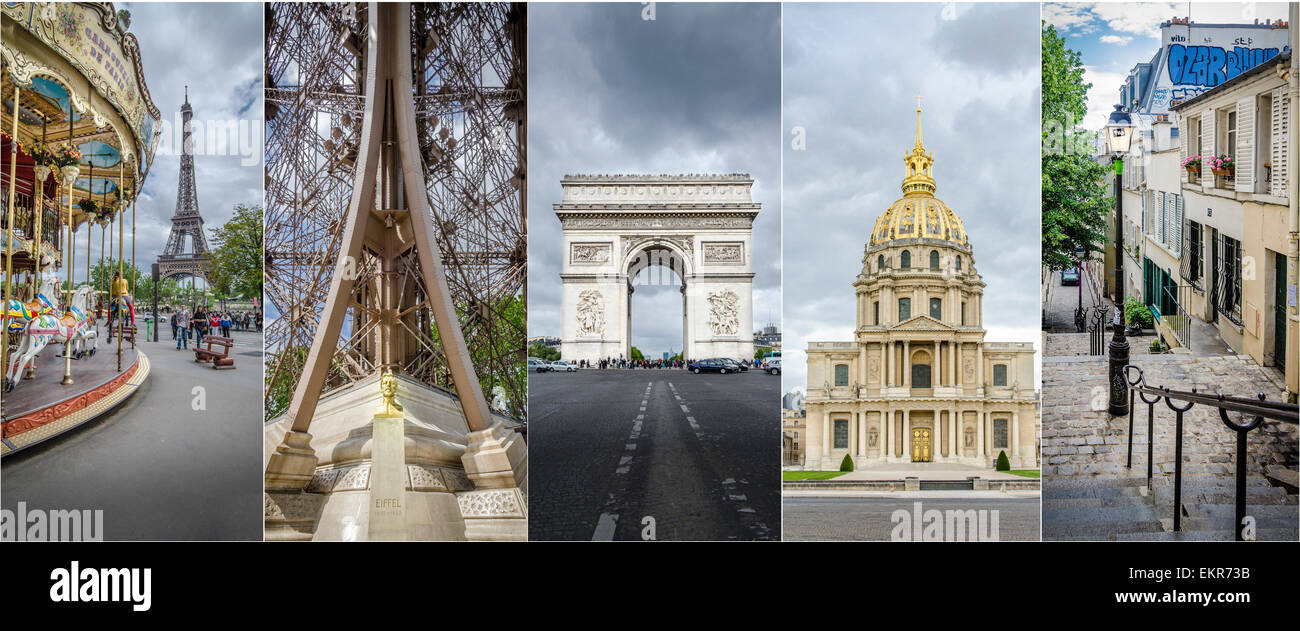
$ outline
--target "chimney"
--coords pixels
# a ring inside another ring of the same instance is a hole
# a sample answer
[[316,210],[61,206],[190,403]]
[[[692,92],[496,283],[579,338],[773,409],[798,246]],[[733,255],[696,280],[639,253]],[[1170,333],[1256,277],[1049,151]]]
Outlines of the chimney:
[[1164,151],[1172,148],[1171,132],[1173,127],[1168,114],[1159,114],[1153,124],[1154,146],[1155,151]]

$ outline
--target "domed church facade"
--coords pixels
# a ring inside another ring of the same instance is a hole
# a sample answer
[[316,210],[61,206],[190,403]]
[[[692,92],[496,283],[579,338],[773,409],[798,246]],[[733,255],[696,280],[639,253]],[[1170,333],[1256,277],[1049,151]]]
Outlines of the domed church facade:
[[976,268],[975,254],[960,216],[935,196],[934,159],[922,143],[921,110],[918,104],[915,145],[904,158],[903,195],[878,217],[866,244],[861,270],[854,282],[857,324],[853,342],[809,342],[807,354],[805,469],[838,470],[846,454],[860,467],[898,463],[949,462],[993,468],[1000,453],[1005,453],[1013,469],[1038,468],[1038,414],[1034,375],[1034,344],[985,342],[982,314],[985,284]]

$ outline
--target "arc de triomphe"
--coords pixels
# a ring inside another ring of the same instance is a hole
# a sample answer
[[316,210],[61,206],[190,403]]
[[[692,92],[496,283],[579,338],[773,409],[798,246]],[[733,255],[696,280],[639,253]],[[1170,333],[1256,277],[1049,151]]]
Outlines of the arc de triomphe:
[[750,195],[754,180],[746,174],[651,176],[634,175],[568,176],[562,179],[563,199],[553,207],[562,224],[564,245],[562,357],[568,361],[630,358],[632,281],[647,266],[670,266],[682,280],[683,350],[685,359],[722,358],[753,359],[751,226],[761,207]]

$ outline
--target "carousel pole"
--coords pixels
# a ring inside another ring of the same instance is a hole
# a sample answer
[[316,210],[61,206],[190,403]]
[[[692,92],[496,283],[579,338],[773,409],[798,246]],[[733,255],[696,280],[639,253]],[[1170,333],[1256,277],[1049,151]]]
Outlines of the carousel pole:
[[[44,215],[44,203],[43,199],[44,183],[50,172],[48,166],[34,164],[33,170],[36,182],[36,187],[34,209],[34,257],[35,261],[32,274],[33,280],[30,295],[30,300],[36,300],[39,290],[41,266],[41,256],[43,252],[42,241],[42,234]],[[41,113],[42,125],[42,135],[41,142],[44,146],[46,139],[46,124],[45,117]]]
[[[73,261],[75,250],[75,245],[73,238],[72,212],[76,172],[69,173],[63,172],[68,202],[67,207],[67,243],[63,246],[66,251],[66,274],[67,278],[65,294],[65,313],[70,312],[74,275]],[[74,385],[70,369],[72,337],[69,330],[64,350],[65,373],[60,385]],[[67,142],[70,149],[73,145],[73,129],[72,100],[69,96],[68,113],[68,137]],[[74,170],[79,171],[79,167]]]
[[9,302],[12,298],[13,262],[13,230],[15,218],[16,182],[16,163],[18,155],[17,132],[19,113],[20,88],[15,85],[14,94],[13,131],[11,138],[8,211],[8,221],[6,234],[5,249],[6,254],[3,319],[0,324],[0,368],[7,374],[8,361],[9,329]]
[[[93,223],[88,214],[86,223],[87,227],[87,243],[86,266],[86,278],[88,283],[92,283],[91,274],[91,265],[90,267],[91,258],[90,254],[91,250],[91,231],[93,227]],[[90,166],[88,180],[89,198],[93,203],[93,173],[94,165],[91,161]]]
[[[117,323],[117,371],[120,373],[122,369],[122,338],[123,322],[126,315],[126,301],[125,296],[118,297],[116,295],[112,297],[114,301],[121,300],[121,304],[118,306]],[[124,282],[122,252],[122,232],[125,212],[118,212],[118,251],[119,255],[118,260],[119,282]],[[112,290],[116,294],[116,286]]]

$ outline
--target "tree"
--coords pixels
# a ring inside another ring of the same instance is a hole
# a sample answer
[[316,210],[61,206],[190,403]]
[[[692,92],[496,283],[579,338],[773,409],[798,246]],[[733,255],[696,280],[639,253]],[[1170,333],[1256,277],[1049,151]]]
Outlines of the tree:
[[561,355],[559,351],[553,347],[538,343],[535,343],[529,346],[528,356],[550,361],[555,361],[560,359]]
[[235,205],[235,215],[227,222],[213,231],[213,249],[208,273],[214,295],[218,299],[240,296],[261,298],[263,286],[263,211],[261,205]]
[[1106,165],[1095,160],[1095,135],[1077,128],[1087,110],[1087,91],[1092,85],[1083,81],[1083,69],[1080,52],[1066,48],[1064,40],[1052,26],[1044,26],[1042,32],[1042,113],[1041,188],[1042,262],[1051,269],[1060,270],[1073,266],[1078,258],[1077,250],[1088,254],[1102,251],[1107,240],[1107,215],[1113,205],[1105,185]]
[[850,455],[846,454],[843,459],[840,466],[840,472],[850,472],[854,471],[854,464],[852,459]]
[[630,352],[632,361],[644,361],[644,357],[641,351],[636,347],[632,345]]
[[1009,460],[1005,451],[1000,451],[999,455],[996,462],[995,469],[997,471],[1009,471],[1010,467]]

